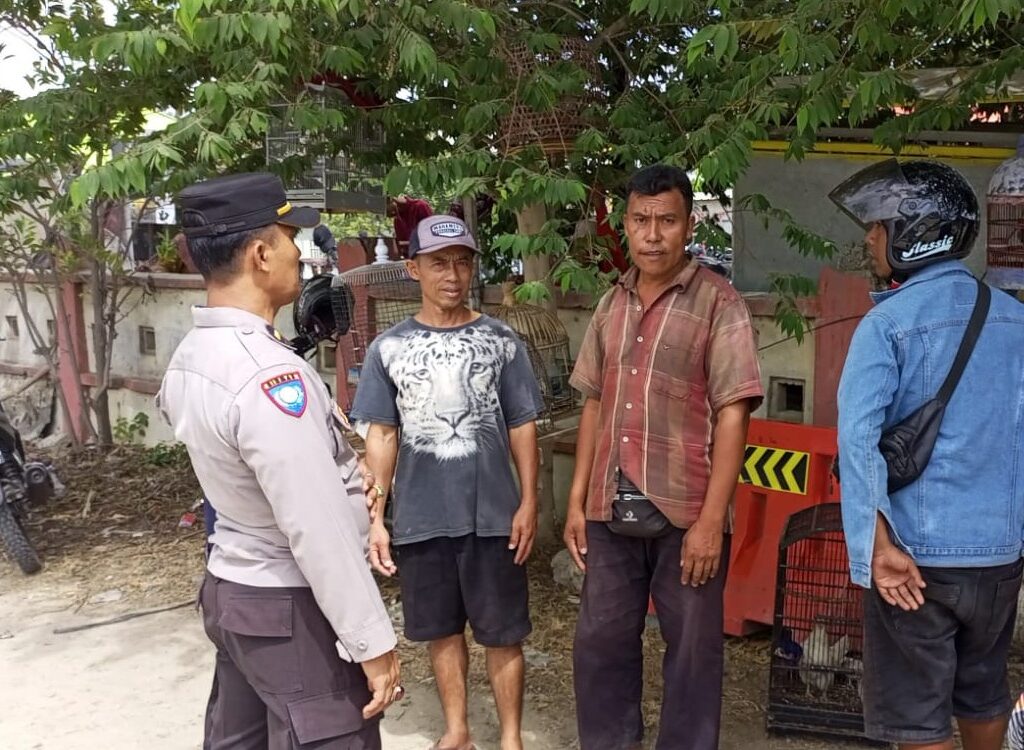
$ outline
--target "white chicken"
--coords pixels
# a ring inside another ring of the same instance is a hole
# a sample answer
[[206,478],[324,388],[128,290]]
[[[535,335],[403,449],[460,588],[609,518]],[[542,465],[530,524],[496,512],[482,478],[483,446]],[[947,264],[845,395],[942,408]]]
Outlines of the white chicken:
[[801,680],[807,687],[807,697],[823,698],[834,681],[836,668],[841,667],[849,646],[849,635],[844,635],[830,646],[828,632],[823,624],[817,623],[802,644],[802,653],[798,673]]

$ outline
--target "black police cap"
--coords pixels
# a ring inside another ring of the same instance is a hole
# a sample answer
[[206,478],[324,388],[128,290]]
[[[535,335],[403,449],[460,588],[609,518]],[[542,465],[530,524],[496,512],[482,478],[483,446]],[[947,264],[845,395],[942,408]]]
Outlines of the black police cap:
[[178,208],[183,219],[187,216],[192,219],[183,230],[187,237],[223,235],[261,228],[276,223],[299,228],[314,228],[320,223],[319,211],[310,207],[295,207],[288,202],[282,181],[275,175],[268,173],[244,173],[216,177],[190,186],[178,193]]

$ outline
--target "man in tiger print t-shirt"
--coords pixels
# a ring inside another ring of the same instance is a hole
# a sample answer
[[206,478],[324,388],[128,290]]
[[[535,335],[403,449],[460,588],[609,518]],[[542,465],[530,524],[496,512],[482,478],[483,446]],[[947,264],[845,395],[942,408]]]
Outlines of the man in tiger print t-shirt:
[[[420,221],[410,243],[409,272],[421,285],[422,307],[417,314],[377,337],[369,347],[353,404],[352,419],[366,427],[366,460],[378,483],[369,495],[377,497],[370,534],[370,564],[387,577],[399,571],[406,637],[428,643],[447,728],[435,746],[440,750],[467,750],[473,747],[467,720],[466,682],[468,655],[464,631],[468,620],[476,641],[484,646],[502,731],[501,750],[520,750],[524,663],[521,644],[530,631],[525,563],[531,551],[537,524],[537,442],[535,420],[543,404],[524,344],[507,325],[469,309],[466,302],[474,271],[476,245],[464,222],[441,214]],[[382,517],[388,489],[393,500],[394,558]],[[518,475],[518,487],[508,458],[512,455]]]

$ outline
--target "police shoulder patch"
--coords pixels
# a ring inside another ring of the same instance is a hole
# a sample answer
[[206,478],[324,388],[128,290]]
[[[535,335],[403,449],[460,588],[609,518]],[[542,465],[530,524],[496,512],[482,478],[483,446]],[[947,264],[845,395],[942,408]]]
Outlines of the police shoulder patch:
[[289,415],[298,418],[304,414],[307,402],[307,396],[305,386],[300,373],[296,371],[276,376],[262,383],[261,388],[263,392],[280,410]]

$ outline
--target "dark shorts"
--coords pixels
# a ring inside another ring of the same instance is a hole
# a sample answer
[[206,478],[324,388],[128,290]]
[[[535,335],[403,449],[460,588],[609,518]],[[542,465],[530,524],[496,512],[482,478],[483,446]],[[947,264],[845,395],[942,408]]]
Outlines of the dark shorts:
[[926,583],[924,606],[911,613],[885,603],[876,588],[865,595],[864,706],[866,735],[880,741],[921,744],[944,741],[952,736],[952,717],[981,721],[998,718],[1008,713],[1012,706],[1007,679],[1007,658],[1014,625],[1024,560],[1009,565],[984,568],[920,568]]
[[508,550],[508,537],[481,537],[471,534],[455,538],[441,537],[395,547],[405,624],[405,636],[412,641],[432,641],[463,633],[467,622],[471,625],[475,641],[486,647],[510,646],[522,642],[532,630],[528,608],[528,591],[526,567],[514,564],[515,550]]
[[371,698],[361,665],[340,660],[335,648],[336,635],[319,608],[309,588],[256,588],[224,580],[207,573],[199,596],[206,633],[217,649],[214,682],[207,708],[204,750],[295,750],[300,747],[321,750],[380,750],[379,717],[364,721],[361,711]]

